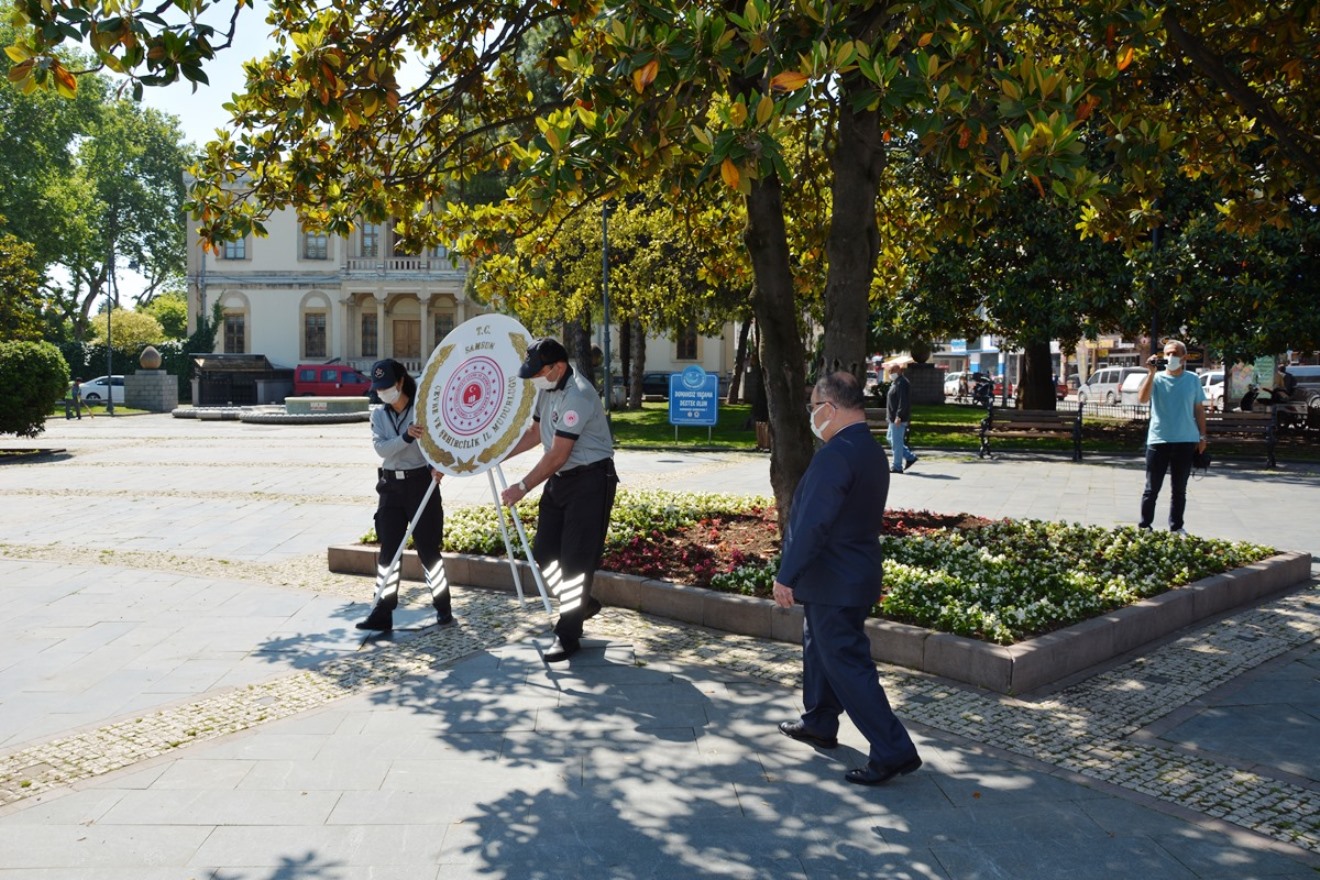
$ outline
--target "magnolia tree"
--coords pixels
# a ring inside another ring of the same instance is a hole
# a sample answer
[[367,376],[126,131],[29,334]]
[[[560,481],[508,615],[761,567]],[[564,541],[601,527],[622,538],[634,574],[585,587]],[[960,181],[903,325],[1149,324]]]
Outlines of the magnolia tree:
[[[1083,207],[1082,232],[1139,246],[1159,219],[1158,197],[1175,153],[1182,173],[1210,176],[1220,185],[1223,222],[1248,229],[1284,216],[1290,204],[1320,201],[1315,118],[1320,103],[1314,3],[1206,2],[1191,8],[1142,0],[1082,0],[1078,2],[806,0],[792,4],[684,2],[603,5],[583,0],[322,4],[304,0],[273,0],[269,12],[279,49],[247,65],[247,91],[233,101],[233,130],[208,146],[190,202],[206,243],[261,231],[271,209],[293,205],[310,225],[345,234],[358,223],[400,218],[400,233],[421,242],[455,242],[472,258],[499,252],[509,239],[542,233],[601,197],[625,195],[651,180],[675,203],[721,189],[740,198],[747,217],[742,237],[754,280],[752,306],[759,327],[773,430],[772,483],[783,515],[812,449],[802,406],[808,365],[800,331],[802,274],[823,290],[825,364],[861,369],[872,295],[892,283],[877,273],[905,243],[887,234],[900,226],[881,196],[886,167],[893,150],[909,150],[950,173],[924,207],[936,232],[961,228],[1020,184]],[[78,41],[140,88],[181,78],[202,81],[204,63],[232,36],[197,22],[202,0],[177,0],[156,10],[129,11],[113,0],[20,0],[26,34],[10,51],[17,83],[73,91],[77,79],[52,50]],[[460,197],[466,183],[495,168],[509,175],[507,199],[476,205]],[[821,247],[811,260],[793,250],[794,227],[804,215],[817,217]],[[404,86],[398,72],[410,57],[424,69],[420,81]],[[813,216],[787,208],[802,199],[820,207]]]

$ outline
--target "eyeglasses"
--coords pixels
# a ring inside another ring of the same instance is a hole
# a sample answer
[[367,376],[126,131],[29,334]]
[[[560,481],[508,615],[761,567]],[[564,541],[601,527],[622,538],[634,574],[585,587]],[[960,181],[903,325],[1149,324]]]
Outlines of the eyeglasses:
[[807,405],[807,412],[812,415],[818,407],[825,405],[834,405],[829,401],[820,401],[816,402],[809,402]]

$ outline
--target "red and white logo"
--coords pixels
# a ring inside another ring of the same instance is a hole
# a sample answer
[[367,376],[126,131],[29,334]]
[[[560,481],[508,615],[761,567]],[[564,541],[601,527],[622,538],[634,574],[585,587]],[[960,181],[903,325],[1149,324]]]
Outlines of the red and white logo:
[[562,414],[564,427],[571,428],[576,426],[580,420],[579,414],[574,410],[569,410]]
[[487,356],[476,356],[465,361],[454,370],[444,388],[442,418],[445,425],[454,435],[471,436],[479,433],[488,427],[498,412],[504,395],[505,375],[497,362]]

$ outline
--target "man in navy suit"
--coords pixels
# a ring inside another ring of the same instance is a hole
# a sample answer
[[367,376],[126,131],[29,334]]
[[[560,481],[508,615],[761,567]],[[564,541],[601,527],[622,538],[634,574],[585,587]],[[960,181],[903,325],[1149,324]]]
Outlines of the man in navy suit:
[[785,721],[778,726],[782,734],[821,748],[836,748],[840,713],[846,712],[871,745],[867,765],[848,771],[846,781],[875,786],[918,769],[923,763],[905,728],[892,711],[878,677],[864,625],[871,607],[879,600],[882,586],[882,555],[879,539],[889,483],[889,468],[883,448],[875,442],[866,424],[861,384],[850,373],[838,372],[821,377],[813,389],[809,411],[812,431],[823,442],[795,491],[780,567],[773,589],[774,600],[782,609],[803,604],[804,713],[799,721]]

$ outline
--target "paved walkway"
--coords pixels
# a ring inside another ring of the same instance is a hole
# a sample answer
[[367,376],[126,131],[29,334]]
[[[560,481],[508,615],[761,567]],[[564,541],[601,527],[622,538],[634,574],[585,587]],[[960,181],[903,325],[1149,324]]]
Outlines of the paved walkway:
[[[324,547],[353,540],[371,525],[373,457],[362,426],[272,427],[147,417],[52,422],[41,443],[69,450],[56,460],[0,466],[0,607],[23,626],[0,650],[0,878],[110,878],[831,877],[1033,878],[1142,876],[1182,878],[1313,877],[1320,864],[1320,651],[1320,591],[1312,588],[1199,628],[1052,693],[1017,699],[984,694],[894,667],[882,670],[889,693],[913,729],[928,766],[878,791],[845,785],[841,772],[864,759],[865,742],[846,724],[838,752],[818,752],[777,735],[774,724],[799,712],[798,648],[686,627],[610,608],[593,622],[587,649],[563,669],[540,663],[546,619],[504,595],[458,589],[459,628],[435,632],[418,606],[414,631],[363,643],[350,624],[365,612],[370,583],[325,572]],[[1002,457],[992,462],[932,454],[894,483],[891,506],[1112,523],[1130,522],[1143,479],[1139,463]],[[1192,485],[1191,531],[1317,552],[1320,472],[1231,465]],[[627,487],[767,493],[766,457],[749,454],[633,453],[618,456]],[[480,479],[446,481],[446,505],[486,502],[490,486]]]

